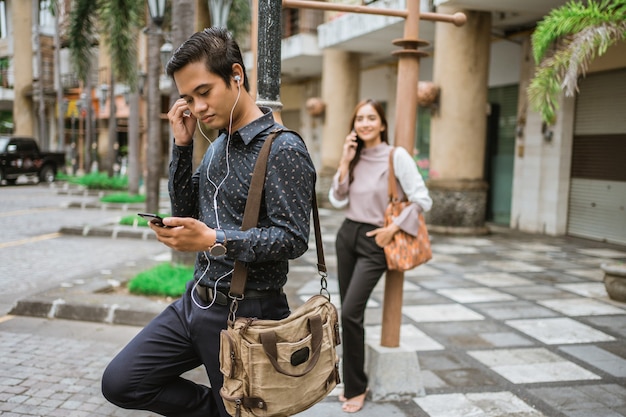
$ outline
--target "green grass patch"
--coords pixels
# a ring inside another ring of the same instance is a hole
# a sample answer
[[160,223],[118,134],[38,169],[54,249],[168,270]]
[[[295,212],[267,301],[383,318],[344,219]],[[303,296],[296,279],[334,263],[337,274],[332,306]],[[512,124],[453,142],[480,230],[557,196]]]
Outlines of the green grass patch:
[[118,193],[114,193],[103,196],[99,201],[106,203],[142,203],[146,201],[146,196],[141,194],[131,194],[123,192]]
[[106,172],[99,172],[97,173],[91,173],[81,176],[69,176],[59,177],[59,179],[64,179],[70,183],[82,185],[89,189],[102,190],[128,190],[128,176],[117,176],[109,177]]
[[185,291],[185,285],[193,276],[194,269],[192,266],[174,265],[166,262],[158,265],[151,269],[142,272],[135,276],[127,285],[129,291],[134,294],[149,295],[155,295],[175,297],[180,297]]
[[[148,221],[141,217],[136,214],[127,215],[122,217],[119,222],[120,225],[137,226],[144,227],[148,227]],[[164,213],[159,213],[159,217],[160,216],[164,218],[170,216],[170,214]]]
[[68,181],[73,177],[69,175],[62,171],[58,171],[56,176],[56,180],[59,181]]

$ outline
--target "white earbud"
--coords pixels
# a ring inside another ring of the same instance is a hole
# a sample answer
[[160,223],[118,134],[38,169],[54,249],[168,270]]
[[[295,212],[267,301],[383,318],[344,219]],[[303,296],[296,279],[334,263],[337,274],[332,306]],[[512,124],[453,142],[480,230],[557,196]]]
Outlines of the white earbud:
[[241,80],[241,77],[239,75],[235,75],[234,78],[234,79],[238,84]]

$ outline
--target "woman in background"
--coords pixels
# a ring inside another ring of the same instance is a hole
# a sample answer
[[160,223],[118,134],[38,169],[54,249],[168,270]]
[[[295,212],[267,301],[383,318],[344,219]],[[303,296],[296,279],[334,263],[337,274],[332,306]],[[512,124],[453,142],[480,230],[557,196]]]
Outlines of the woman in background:
[[374,288],[387,268],[383,247],[391,241],[399,229],[416,236],[418,228],[418,212],[428,211],[432,204],[428,191],[413,159],[403,147],[396,148],[393,158],[396,178],[399,184],[399,197],[405,195],[411,203],[389,226],[384,227],[384,213],[388,203],[388,189],[389,155],[393,148],[389,145],[387,135],[388,127],[383,107],[377,102],[368,98],[360,102],[355,108],[351,124],[351,132],[346,136],[338,170],[334,177],[329,195],[330,204],[338,208],[347,207],[346,217],[337,234],[336,247],[341,307],[344,394],[340,398],[343,412],[353,413],[361,410],[368,392],[368,378],[364,370],[365,348],[364,314],[367,302]]

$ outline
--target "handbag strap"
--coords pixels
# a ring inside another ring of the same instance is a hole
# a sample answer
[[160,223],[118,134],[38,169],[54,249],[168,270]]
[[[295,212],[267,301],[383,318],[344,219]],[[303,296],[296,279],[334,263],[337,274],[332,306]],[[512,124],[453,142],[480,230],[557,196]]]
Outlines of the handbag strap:
[[393,159],[395,150],[395,147],[390,150],[389,156],[389,161],[388,184],[388,191],[389,201],[392,202],[398,201],[397,183],[395,175]]
[[[262,197],[262,193],[267,169],[267,164],[271,146],[276,136],[283,132],[289,132],[293,133],[302,139],[298,133],[294,131],[285,129],[275,129],[268,136],[258,156],[253,173],[246,203],[241,230],[247,230],[257,225],[259,216]],[[322,288],[320,292],[328,294],[326,285],[327,269],[325,263],[316,194],[314,188],[312,198],[312,207],[317,255],[317,268],[319,273],[322,278],[321,283]],[[234,270],[229,295],[233,300],[231,307],[231,318],[234,322],[234,314],[237,308],[237,301],[244,299],[245,286],[247,279],[247,265],[237,259],[234,264]]]

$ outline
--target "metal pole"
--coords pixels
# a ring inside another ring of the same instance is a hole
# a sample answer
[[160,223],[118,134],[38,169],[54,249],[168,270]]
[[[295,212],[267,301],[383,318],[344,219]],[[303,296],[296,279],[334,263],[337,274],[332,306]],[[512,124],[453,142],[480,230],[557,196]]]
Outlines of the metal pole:
[[[396,97],[395,146],[403,146],[411,155],[413,150],[415,138],[417,99],[417,88],[419,76],[419,56],[426,56],[425,52],[418,51],[418,46],[429,44],[426,42],[418,40],[419,32],[419,1],[407,1],[408,13],[404,28],[404,38],[392,41],[395,45],[404,47],[403,49],[392,52],[399,57],[397,89]],[[381,336],[381,346],[390,347],[398,347],[400,342],[401,308],[403,299],[403,287],[404,273],[397,271],[389,271],[386,273]]]
[[251,26],[251,49],[253,62],[252,67],[248,69],[248,76],[250,88],[250,94],[253,98],[257,98],[258,82],[258,40],[259,14],[259,9],[258,0],[251,0],[252,7]]
[[[364,14],[382,15],[396,17],[408,18],[409,14],[409,10],[377,8],[366,6],[351,5],[313,1],[309,0],[282,0],[283,7],[296,8],[320,9],[327,11],[335,11]],[[466,16],[460,12],[450,15],[426,12],[424,12],[415,17],[419,20],[435,21],[452,23],[456,26],[462,26],[466,21]]]
[[258,60],[257,77],[257,104],[267,106],[273,110],[275,119],[280,122],[280,113],[282,109],[282,104],[280,100],[281,64],[281,44],[282,38],[281,9],[282,5],[280,0],[259,0],[258,16],[264,16],[258,19]]
[[154,22],[151,21],[147,34],[147,51],[148,55],[147,78],[147,166],[146,189],[146,211],[158,213],[159,203],[160,181],[162,169],[162,157],[161,122],[160,118],[161,110],[161,97],[159,88],[160,66],[160,50],[161,32]]

